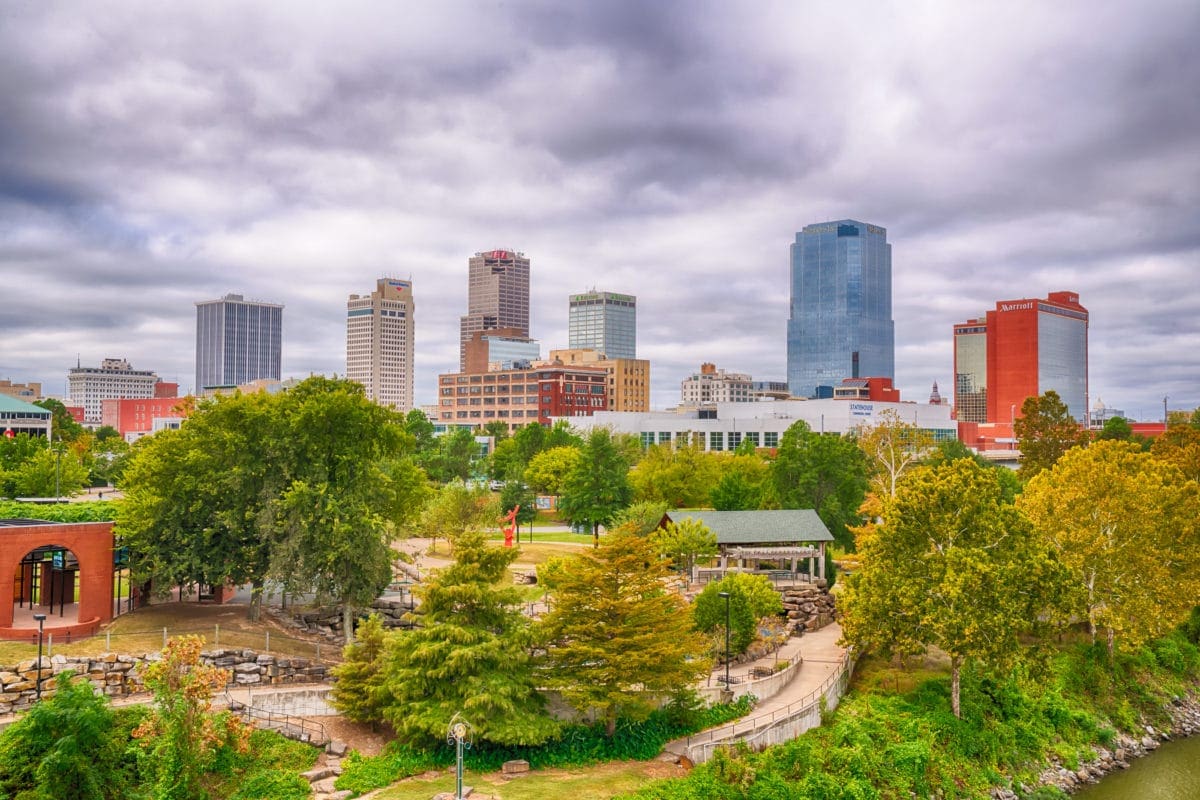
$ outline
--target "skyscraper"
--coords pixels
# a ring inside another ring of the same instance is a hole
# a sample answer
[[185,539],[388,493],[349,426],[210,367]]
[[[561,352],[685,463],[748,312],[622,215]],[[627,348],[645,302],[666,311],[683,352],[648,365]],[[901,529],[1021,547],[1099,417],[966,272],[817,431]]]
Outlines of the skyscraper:
[[1073,417],[1082,423],[1086,421],[1088,385],[1088,310],[1079,304],[1079,295],[1073,292],[1052,292],[1044,299],[1002,300],[983,317],[954,325],[955,410],[959,422],[1010,423],[1018,414],[1025,399],[1053,390],[1059,395]]
[[524,254],[506,250],[494,250],[477,253],[469,259],[468,294],[468,311],[460,321],[460,370],[466,370],[466,345],[473,332],[503,328],[515,329],[525,338],[529,333],[529,277],[530,261]]
[[571,295],[569,301],[569,348],[574,349],[592,349],[609,358],[636,359],[636,296],[593,290],[581,294]]
[[229,294],[218,300],[197,302],[196,394],[208,387],[233,386],[261,379],[279,380],[281,376],[281,349],[282,305],[246,300],[239,294]]
[[369,398],[380,404],[402,411],[413,408],[413,357],[415,305],[410,281],[382,278],[377,280],[376,290],[369,295],[350,294],[347,307],[346,377],[363,385]]
[[846,378],[871,377],[894,378],[894,322],[892,318],[891,251],[884,228],[850,219],[805,226],[791,246],[791,300],[787,336],[787,379],[791,393],[797,397],[832,396],[832,388]]

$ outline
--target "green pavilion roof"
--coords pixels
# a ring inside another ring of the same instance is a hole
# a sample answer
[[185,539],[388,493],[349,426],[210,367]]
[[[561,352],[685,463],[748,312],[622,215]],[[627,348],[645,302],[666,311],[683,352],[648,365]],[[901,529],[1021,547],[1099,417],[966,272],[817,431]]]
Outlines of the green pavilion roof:
[[683,519],[695,519],[713,531],[719,545],[734,545],[833,541],[832,535],[813,509],[785,510],[720,511],[668,511],[662,522],[671,521],[678,522]]

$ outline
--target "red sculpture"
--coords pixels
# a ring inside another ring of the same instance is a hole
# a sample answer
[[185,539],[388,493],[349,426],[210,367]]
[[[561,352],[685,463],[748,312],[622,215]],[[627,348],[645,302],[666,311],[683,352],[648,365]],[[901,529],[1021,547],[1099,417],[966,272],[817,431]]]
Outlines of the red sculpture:
[[503,517],[509,524],[502,528],[504,535],[504,547],[513,547],[514,533],[516,529],[516,518],[521,505],[517,505]]

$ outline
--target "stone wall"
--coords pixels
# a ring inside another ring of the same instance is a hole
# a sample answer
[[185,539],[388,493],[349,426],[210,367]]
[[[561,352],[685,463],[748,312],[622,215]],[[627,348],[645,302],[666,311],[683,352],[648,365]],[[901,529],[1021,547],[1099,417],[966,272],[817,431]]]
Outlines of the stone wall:
[[[336,606],[320,609],[311,609],[296,613],[286,612],[276,609],[268,610],[273,618],[291,629],[308,634],[321,636],[331,642],[341,643],[344,639],[342,634],[343,624],[341,608]],[[409,613],[414,604],[411,594],[405,592],[403,597],[396,595],[389,595],[376,599],[369,608],[361,611],[360,615],[364,617],[370,614],[378,614],[386,628],[412,627],[412,624],[404,620],[404,616]]]
[[[41,658],[42,698],[53,693],[55,685],[54,676],[68,670],[87,678],[98,693],[118,697],[146,691],[143,680],[144,670],[148,664],[159,659],[160,654],[126,655],[110,653],[91,657],[57,655]],[[325,664],[308,659],[286,657],[240,649],[214,649],[201,653],[203,663],[231,670],[231,686],[276,685],[324,682],[329,674]],[[12,666],[0,666],[0,715],[28,709],[35,702],[38,676],[37,659],[29,659]]]
[[835,601],[826,588],[826,582],[819,578],[815,583],[780,589],[789,629],[795,633],[817,630],[833,622],[836,617]]

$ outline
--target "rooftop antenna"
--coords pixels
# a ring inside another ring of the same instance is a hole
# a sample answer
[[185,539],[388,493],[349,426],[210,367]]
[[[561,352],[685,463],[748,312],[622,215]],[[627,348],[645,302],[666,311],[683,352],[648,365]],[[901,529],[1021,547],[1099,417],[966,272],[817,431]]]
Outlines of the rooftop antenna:
[[1169,396],[1164,396],[1163,400],[1164,418],[1163,416],[1164,426],[1168,425],[1168,402]]

